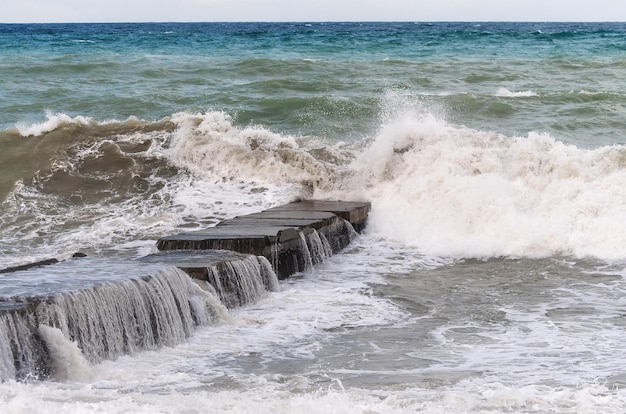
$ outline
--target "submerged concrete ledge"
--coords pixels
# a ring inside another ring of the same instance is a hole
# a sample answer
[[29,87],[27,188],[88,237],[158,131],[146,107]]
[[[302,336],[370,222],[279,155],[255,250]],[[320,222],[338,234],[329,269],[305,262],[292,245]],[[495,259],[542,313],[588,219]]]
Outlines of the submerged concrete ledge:
[[113,260],[109,258],[84,258],[84,254],[76,253],[72,259],[60,261],[51,259],[0,270],[0,377],[0,381],[11,379],[23,380],[47,378],[55,374],[54,356],[48,352],[48,341],[57,341],[55,328],[59,330],[65,338],[77,342],[87,360],[95,362],[140,350],[179,343],[190,335],[195,326],[205,325],[219,319],[223,308],[232,308],[255,302],[266,292],[278,290],[278,280],[304,270],[346,247],[357,231],[364,227],[370,207],[369,203],[326,201],[301,201],[225,221],[212,228],[165,237],[157,242],[159,253],[134,260]]
[[18,271],[27,270],[34,268],[48,265],[58,263],[58,261],[55,257],[51,259],[47,259],[32,263],[0,269],[0,274],[5,273],[9,273]]
[[207,296],[183,270],[166,264],[104,258],[73,258],[42,266],[37,266],[4,273],[0,279],[0,381],[42,379],[57,375],[61,378],[66,375],[63,354],[52,353],[49,345],[74,341],[87,361],[95,363],[140,350],[174,345],[183,342],[198,326],[212,324],[219,312],[219,307],[206,300]]
[[197,250],[195,251],[173,251],[161,252],[140,258],[140,262],[153,263],[162,263],[179,268],[192,278],[209,284],[200,286],[204,289],[213,290],[223,304],[229,309],[256,302],[265,292],[278,290],[278,282],[270,264],[262,257],[223,250],[213,250],[205,251]]
[[336,253],[348,245],[355,230],[359,231],[363,229],[370,209],[370,203],[316,200],[307,200],[276,207],[257,213],[237,217],[220,223],[214,227],[165,237],[158,240],[157,247],[160,251],[183,250],[226,250],[266,257],[272,265],[279,279],[283,279],[306,268],[309,260],[315,264],[320,260],[315,253],[311,255],[310,251],[315,249],[314,242],[315,237],[324,237],[332,253]]

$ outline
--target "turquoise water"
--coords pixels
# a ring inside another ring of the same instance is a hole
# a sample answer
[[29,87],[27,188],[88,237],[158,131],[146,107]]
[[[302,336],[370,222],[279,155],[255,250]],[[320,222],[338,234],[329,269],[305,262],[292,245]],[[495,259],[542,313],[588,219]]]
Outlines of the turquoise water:
[[396,23],[228,24],[197,24],[130,24],[4,25],[0,27],[2,103],[0,109],[0,127],[6,129],[19,124],[41,122],[46,111],[91,117],[99,121],[136,117],[154,122],[180,111],[222,110],[234,116],[238,125],[260,124],[280,133],[324,135],[336,139],[358,139],[373,132],[389,112],[395,115],[391,96],[400,97],[403,104],[435,112],[451,123],[513,135],[525,135],[530,131],[546,131],[562,139],[590,146],[624,141],[616,131],[624,128],[625,24]]
[[200,329],[181,345],[80,366],[80,373],[38,384],[0,383],[0,406],[3,412],[288,412],[621,413],[626,402],[624,306],[626,247],[626,23],[327,23],[163,24],[0,25],[0,268],[54,257],[64,260],[78,251],[105,261],[140,257],[155,251],[155,241],[162,236],[214,225],[219,221],[303,198],[360,199],[373,203],[367,229],[348,249],[314,270],[291,279],[256,304],[232,311],[220,324]]

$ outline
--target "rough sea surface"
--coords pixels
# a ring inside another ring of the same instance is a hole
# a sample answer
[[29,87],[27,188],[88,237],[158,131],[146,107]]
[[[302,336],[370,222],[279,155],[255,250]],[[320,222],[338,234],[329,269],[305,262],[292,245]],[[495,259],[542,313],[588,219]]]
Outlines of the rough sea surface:
[[4,413],[58,412],[243,413],[623,413],[626,399],[626,23],[330,23],[162,24],[78,24],[0,25],[0,268],[55,257],[63,260],[78,251],[113,262],[153,253],[158,237],[215,224],[221,220],[307,197],[372,201],[372,210],[366,231],[345,251],[309,272],[292,277],[255,304],[233,310],[218,323],[200,328],[181,344],[87,364],[77,352],[67,353],[68,375],[42,382],[0,383],[0,410]]

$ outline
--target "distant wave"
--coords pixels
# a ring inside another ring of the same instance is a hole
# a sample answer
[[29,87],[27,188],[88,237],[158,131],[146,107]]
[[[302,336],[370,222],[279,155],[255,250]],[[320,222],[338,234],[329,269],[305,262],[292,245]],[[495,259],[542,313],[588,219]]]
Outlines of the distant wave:
[[44,122],[27,125],[28,124],[17,124],[16,127],[20,134],[25,137],[32,136],[39,136],[45,133],[50,132],[62,126],[71,124],[82,125],[88,125],[94,123],[92,119],[88,117],[79,116],[73,117],[63,113],[53,113],[47,110],[46,115],[46,119]]
[[496,91],[495,96],[500,97],[507,97],[511,98],[520,97],[530,97],[539,96],[534,92],[529,90],[527,91],[518,91],[514,92],[509,90],[509,89],[502,87]]

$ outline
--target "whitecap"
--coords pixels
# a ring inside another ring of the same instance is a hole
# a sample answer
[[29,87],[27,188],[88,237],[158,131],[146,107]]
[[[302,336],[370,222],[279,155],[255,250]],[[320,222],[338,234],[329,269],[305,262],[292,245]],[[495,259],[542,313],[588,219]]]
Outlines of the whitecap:
[[495,96],[500,97],[507,97],[511,98],[520,97],[530,97],[539,96],[534,92],[530,90],[524,91],[511,91],[507,88],[501,87],[496,91]]
[[46,111],[46,121],[28,125],[21,123],[17,124],[16,127],[21,135],[26,137],[29,136],[39,136],[48,132],[50,132],[62,126],[71,124],[88,125],[94,122],[91,118],[82,116],[72,117],[64,113],[57,113],[55,114],[50,111]]

